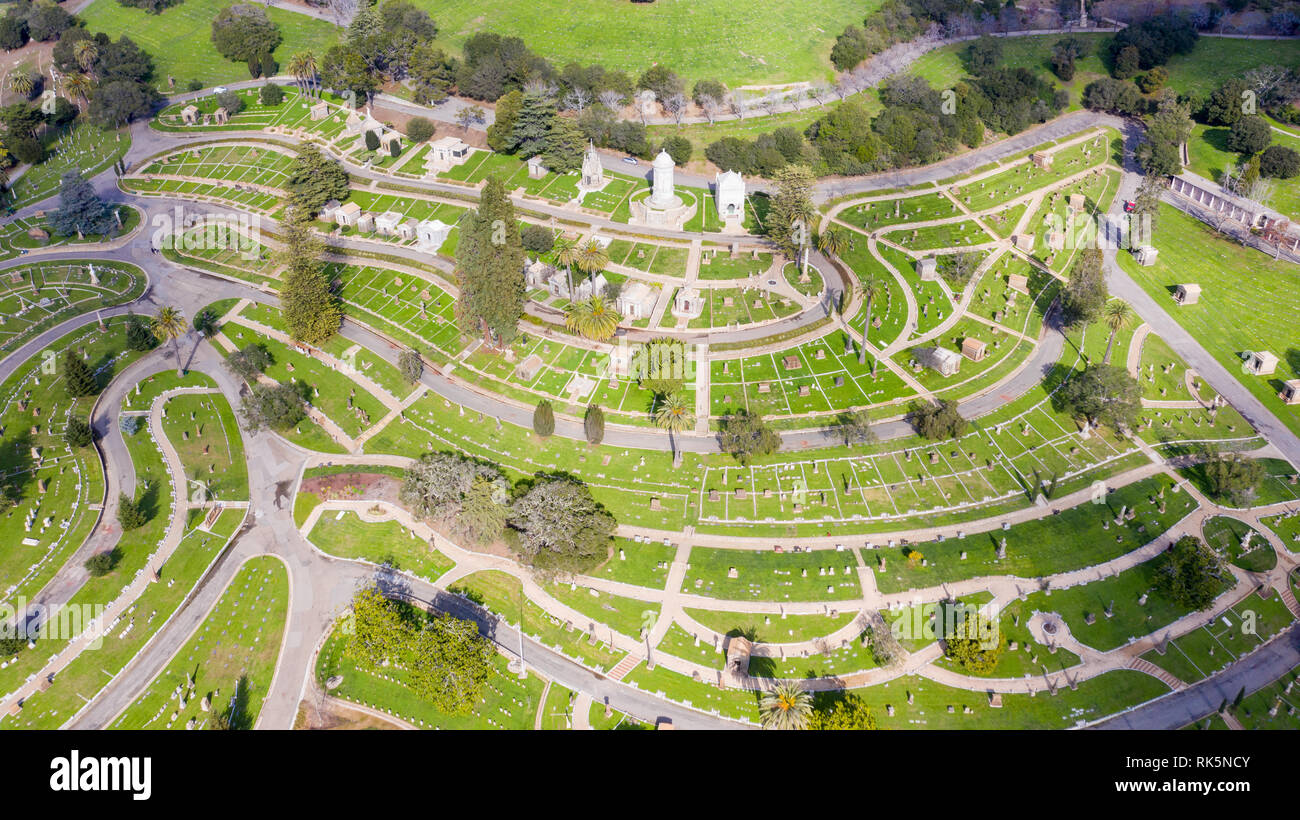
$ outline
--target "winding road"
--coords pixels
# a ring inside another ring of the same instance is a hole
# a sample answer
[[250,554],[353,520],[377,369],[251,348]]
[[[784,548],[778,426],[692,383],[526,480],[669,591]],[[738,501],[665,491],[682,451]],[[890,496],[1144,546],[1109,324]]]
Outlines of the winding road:
[[[301,536],[292,518],[292,497],[309,454],[269,433],[246,434],[251,505],[247,524],[200,583],[195,594],[140,655],[70,724],[81,729],[108,726],[184,643],[247,556],[265,553],[280,555],[290,568],[292,596],[285,646],[258,726],[289,729],[304,696],[311,692],[313,654],[357,587],[377,575],[367,564],[325,557]],[[145,213],[141,231],[115,249],[39,252],[0,264],[0,271],[40,260],[105,259],[133,263],[149,272],[151,287],[138,302],[104,311],[105,316],[151,311],[166,303],[191,316],[210,301],[236,297],[274,305],[276,298],[249,285],[171,263],[152,251],[150,236],[155,217],[169,215],[178,204],[189,212],[216,210],[177,200],[124,196],[107,173],[95,181],[106,197],[129,201]],[[1109,285],[1217,391],[1244,414],[1270,444],[1294,463],[1300,464],[1300,441],[1117,266],[1113,250],[1105,256]],[[1021,134],[928,167],[848,180],[826,180],[817,186],[818,201],[946,179],[1027,150],[1031,146],[1101,125],[1119,129],[1125,135],[1127,161],[1141,132],[1131,121],[1080,111]],[[667,717],[681,728],[730,728],[739,724],[665,701],[595,673],[526,637],[523,642],[526,664],[557,683],[644,721]],[[117,407],[137,377],[171,367],[168,349],[160,349],[132,365],[109,386],[92,418],[109,478],[110,505],[118,488],[131,488],[135,476],[116,425]],[[1064,335],[1049,321],[1032,356],[1009,381],[992,391],[961,403],[962,414],[972,418],[984,415],[1036,386],[1063,353]],[[379,581],[395,592],[474,621],[509,655],[519,644],[519,636],[508,626],[432,585],[380,573]],[[472,388],[455,379],[427,369],[422,381],[432,392],[468,408],[527,428],[533,410]],[[1183,725],[1188,715],[1220,698],[1201,684],[1115,718],[1126,727]],[[1236,690],[1238,678],[1251,688],[1289,661],[1294,666],[1300,634],[1293,626],[1285,638],[1207,682]],[[85,580],[79,559],[116,542],[111,506],[89,540],[41,593],[40,601],[66,601]],[[211,376],[233,407],[239,405],[239,389],[211,347],[188,339],[189,367]],[[137,123],[128,162],[134,167],[150,156],[197,142],[192,137],[159,132]],[[51,341],[96,320],[92,313],[46,331],[0,362],[0,381]],[[664,432],[611,426],[605,442],[631,448],[666,449]],[[396,364],[399,348],[366,327],[348,320],[341,334]],[[832,431],[819,430],[784,433],[787,449],[811,449],[839,442]],[[579,218],[596,229],[627,230],[627,226],[528,201],[522,206],[545,217]],[[717,451],[714,435],[679,435],[679,447],[695,452]],[[1121,201],[1135,190],[1140,178],[1129,164],[1110,215],[1117,218]],[[904,421],[881,422],[876,431],[883,440],[911,434]],[[555,433],[577,440],[584,438],[580,421],[560,418]],[[426,180],[411,184],[425,191],[465,196],[465,189]],[[637,229],[663,238],[692,239],[700,234]],[[812,309],[789,325],[796,330],[820,317]],[[375,171],[348,169],[362,179],[378,179]],[[828,271],[830,262],[817,256],[814,263]]]

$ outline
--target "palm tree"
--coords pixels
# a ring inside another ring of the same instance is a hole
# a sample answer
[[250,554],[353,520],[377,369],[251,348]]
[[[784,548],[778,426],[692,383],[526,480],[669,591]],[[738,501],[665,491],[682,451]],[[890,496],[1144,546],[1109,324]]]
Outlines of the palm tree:
[[88,105],[88,95],[93,86],[93,82],[87,74],[79,73],[71,73],[63,76],[62,81],[62,86],[65,94],[71,98],[79,98]]
[[1108,342],[1102,364],[1109,365],[1111,356],[1112,347],[1118,332],[1129,324],[1131,317],[1131,311],[1127,303],[1115,298],[1107,304],[1104,313],[1104,321],[1110,332]]
[[684,394],[680,392],[675,392],[662,398],[654,411],[654,422],[660,428],[668,431],[671,451],[675,462],[677,457],[677,452],[675,446],[675,433],[684,431],[694,426],[693,408]]
[[7,84],[10,91],[19,95],[24,99],[30,96],[35,86],[34,81],[31,75],[25,71],[20,70],[10,74],[7,79]]
[[774,690],[764,693],[760,702],[760,721],[764,729],[806,729],[813,708],[811,694],[797,681],[779,684]]
[[73,56],[76,62],[85,72],[90,73],[99,56],[97,47],[93,39],[87,38],[77,41],[73,46]]
[[809,226],[816,217],[816,211],[812,203],[804,201],[796,204],[791,214],[791,225],[792,231],[797,227],[797,235],[792,235],[791,239],[797,241],[798,266],[801,274],[806,271],[807,255],[806,250],[809,243]]
[[830,228],[821,233],[818,238],[817,243],[818,249],[824,254],[831,256],[839,256],[845,248],[847,241],[844,231],[838,228]]
[[308,51],[294,53],[287,64],[287,70],[295,79],[301,93],[305,95],[309,92],[310,85],[315,76],[316,68],[316,63],[314,55]]
[[612,304],[601,295],[593,295],[589,299],[570,304],[566,310],[565,323],[568,330],[597,341],[606,341],[613,336],[622,317],[617,312]]
[[565,268],[568,281],[569,294],[573,295],[572,267],[578,263],[581,255],[579,248],[575,241],[561,237],[555,244],[553,249],[555,262]]
[[[867,275],[861,282],[865,303],[865,308],[863,314],[863,342],[859,352],[858,362],[860,366],[865,365],[866,351],[866,345],[871,319],[871,313],[874,300],[879,294],[880,286],[874,275]],[[873,376],[876,363],[873,360]]]
[[609,262],[609,257],[604,247],[594,237],[582,245],[579,251],[578,266],[586,273],[590,275],[603,270]]
[[172,342],[173,350],[177,363],[177,372],[178,376],[184,375],[179,352],[179,337],[186,333],[186,325],[183,316],[179,309],[169,306],[163,306],[152,319],[152,328],[155,334],[164,341],[168,340]]
[[578,267],[590,278],[595,274],[603,270],[609,263],[609,257],[604,247],[592,237],[579,248],[577,262]]

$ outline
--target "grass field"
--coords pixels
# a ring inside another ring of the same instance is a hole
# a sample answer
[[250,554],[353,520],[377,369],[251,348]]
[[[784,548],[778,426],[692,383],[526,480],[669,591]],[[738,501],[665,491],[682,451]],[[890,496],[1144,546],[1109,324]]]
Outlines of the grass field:
[[[1300,376],[1300,346],[1297,342],[1291,310],[1296,291],[1296,266],[1271,260],[1266,255],[1223,238],[1199,222],[1167,205],[1161,205],[1152,243],[1161,252],[1155,265],[1141,268],[1129,253],[1121,252],[1117,256],[1122,267],[1136,281],[1282,421],[1294,431],[1300,432],[1300,406],[1283,404],[1277,395],[1283,381]],[[1241,355],[1246,351],[1270,351],[1281,359],[1274,375],[1256,376],[1243,372]],[[1178,283],[1198,283],[1203,288],[1199,303],[1189,306],[1175,306],[1170,293]],[[1235,317],[1235,321],[1223,321],[1224,317]]]
[[288,609],[288,574],[282,561],[272,556],[256,556],[243,565],[197,631],[135,703],[125,711],[114,726],[118,728],[178,729],[195,727],[204,728],[214,712],[228,713],[234,728],[253,728],[273,677]]
[[82,173],[83,177],[89,179],[126,154],[131,145],[130,130],[121,131],[103,130],[97,126],[79,122],[65,129],[51,130],[44,139],[49,155],[45,161],[27,170],[13,185],[9,205],[18,209],[57,194],[62,174],[74,170]]
[[653,64],[662,63],[687,79],[716,78],[731,86],[749,83],[772,84],[809,80],[832,73],[828,57],[834,39],[848,23],[860,24],[865,15],[880,5],[879,0],[768,0],[762,3],[737,3],[726,0],[665,0],[642,4],[588,0],[489,0],[470,4],[431,0],[415,0],[415,5],[428,11],[439,26],[438,45],[458,51],[467,38],[481,30],[522,37],[530,48],[560,66],[570,61],[602,63],[606,68],[623,70],[635,77]]
[[[97,0],[78,14],[91,32],[104,32],[115,39],[125,34],[154,57],[155,65],[155,84],[164,92],[168,90],[168,76],[175,78],[179,91],[191,80],[198,80],[206,86],[249,79],[245,64],[228,61],[216,52],[211,43],[211,22],[221,9],[235,4],[235,0],[188,0],[155,16],[139,9],[123,7],[114,0]],[[265,10],[269,18],[279,26],[282,40],[274,55],[282,68],[290,56],[297,51],[310,50],[320,59],[329,46],[338,40],[337,30],[332,23],[268,6]]]
[[[1227,140],[1231,130],[1225,127],[1208,126],[1199,124],[1194,127],[1188,146],[1191,171],[1218,182],[1226,168],[1241,162],[1241,156],[1227,149]],[[1300,219],[1300,176],[1285,180],[1265,178],[1273,188],[1266,204],[1295,219]],[[1284,146],[1300,151],[1300,140],[1273,130],[1271,144]]]
[[325,553],[345,558],[357,558],[411,572],[432,582],[454,566],[454,562],[395,521],[372,523],[362,521],[355,512],[326,512],[317,522],[309,535],[311,542]]

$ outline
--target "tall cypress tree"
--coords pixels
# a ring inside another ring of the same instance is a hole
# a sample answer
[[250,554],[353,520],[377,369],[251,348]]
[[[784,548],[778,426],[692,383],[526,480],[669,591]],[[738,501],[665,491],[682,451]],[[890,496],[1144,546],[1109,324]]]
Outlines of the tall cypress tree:
[[64,352],[64,371],[65,385],[68,395],[73,398],[93,395],[99,392],[99,387],[92,371],[76,353],[73,349],[69,348]]
[[331,288],[322,258],[324,244],[314,236],[305,219],[306,215],[302,208],[295,208],[284,223],[284,247],[280,254],[281,260],[287,267],[280,290],[281,307],[290,335],[296,340],[315,345],[321,345],[337,332],[341,324],[341,311]]
[[540,153],[545,149],[547,140],[556,112],[555,102],[547,92],[541,89],[524,92],[522,103],[508,143],[508,148],[523,157],[530,157]]
[[555,422],[553,407],[547,399],[541,399],[535,409],[533,420],[533,427],[536,434],[544,438],[554,434]]
[[584,431],[587,441],[593,445],[598,445],[603,439],[605,424],[605,417],[602,409],[599,405],[593,404],[588,406],[584,420]]
[[469,332],[482,333],[486,344],[504,347],[517,338],[519,321],[523,315],[526,295],[522,273],[525,258],[517,220],[503,182],[490,177],[482,192],[478,209],[464,217],[457,253],[457,274],[462,292],[457,308],[462,328]]

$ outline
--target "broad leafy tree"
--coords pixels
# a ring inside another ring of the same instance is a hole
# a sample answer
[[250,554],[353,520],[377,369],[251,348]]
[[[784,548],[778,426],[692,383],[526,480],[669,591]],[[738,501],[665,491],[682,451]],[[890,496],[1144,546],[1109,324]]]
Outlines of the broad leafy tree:
[[1194,536],[1186,535],[1174,543],[1158,560],[1156,567],[1156,585],[1158,590],[1176,604],[1194,610],[1203,610],[1209,607],[1222,590],[1225,582],[1230,576],[1221,557],[1210,548]]
[[1085,417],[1091,423],[1114,427],[1135,425],[1141,409],[1141,389],[1136,380],[1123,368],[1107,365],[1093,364],[1069,380],[1061,389],[1062,399],[1066,407],[1077,416]]
[[516,548],[524,562],[545,573],[580,573],[588,571],[607,557],[612,535],[617,525],[616,519],[595,501],[586,485],[567,477],[541,478],[511,504],[509,526],[518,533]]
[[753,458],[771,454],[780,449],[781,439],[778,433],[770,427],[761,415],[742,410],[723,419],[719,436],[720,446],[723,452],[730,454],[742,465],[748,465]]

